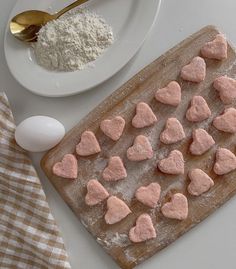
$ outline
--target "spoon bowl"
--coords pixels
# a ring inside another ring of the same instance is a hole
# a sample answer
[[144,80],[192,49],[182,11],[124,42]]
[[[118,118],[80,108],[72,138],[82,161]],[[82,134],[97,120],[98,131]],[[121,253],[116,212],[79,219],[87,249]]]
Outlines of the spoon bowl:
[[56,16],[42,11],[32,10],[30,11],[26,11],[17,15],[11,20],[10,25],[10,30],[13,35],[17,38],[22,41],[30,42],[34,42],[37,41],[37,34],[43,25],[44,25],[48,22],[56,18]]

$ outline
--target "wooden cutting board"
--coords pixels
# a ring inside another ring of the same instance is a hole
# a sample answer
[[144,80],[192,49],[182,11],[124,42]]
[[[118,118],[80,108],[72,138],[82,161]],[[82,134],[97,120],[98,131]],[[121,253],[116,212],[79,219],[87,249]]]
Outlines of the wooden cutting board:
[[[228,44],[228,59],[224,61],[206,60],[207,66],[207,74],[204,82],[197,84],[183,81],[179,76],[180,71],[183,66],[190,62],[193,57],[199,55],[200,48],[208,41],[212,40],[218,32],[214,26],[207,26],[191,36],[170,50],[145,68],[105,100],[67,134],[61,143],[55,148],[48,152],[42,161],[41,165],[47,176],[65,201],[95,239],[116,262],[124,269],[132,268],[161,250],[204,219],[236,193],[236,170],[224,176],[218,176],[212,172],[212,167],[214,162],[216,149],[220,146],[225,147],[235,152],[235,136],[217,131],[211,124],[214,117],[223,112],[224,107],[212,85],[213,80],[218,76],[226,74],[235,78],[236,70],[236,55],[232,47]],[[104,220],[104,215],[106,211],[106,203],[92,207],[86,206],[84,199],[86,192],[86,183],[93,178],[99,179],[112,195],[116,195],[126,201],[133,213],[116,225],[107,225]],[[52,173],[52,166],[61,159],[67,153],[75,153],[75,146],[80,140],[81,133],[86,130],[90,130],[95,133],[102,147],[102,153],[88,158],[78,158],[79,175],[77,180],[69,180],[56,177]],[[132,244],[127,237],[129,230],[135,223],[136,218],[143,212],[148,212],[151,216],[157,231],[157,238],[143,243]],[[189,216],[184,222],[165,218],[160,212],[160,206],[169,199],[172,193],[181,192],[187,196],[189,203]],[[189,183],[187,172],[192,168],[200,168],[207,172],[215,181],[214,187],[208,192],[198,197],[193,197],[187,193],[186,188]],[[148,135],[155,152],[154,157],[150,160],[137,163],[128,161],[126,157],[126,150],[132,143],[135,137],[140,134]],[[168,155],[172,149],[178,149],[183,153],[185,161],[185,176],[175,176],[165,175],[156,169],[157,161]],[[206,129],[215,138],[216,144],[212,149],[202,156],[193,156],[189,154],[189,148],[192,130],[198,127]],[[164,145],[159,142],[159,135],[163,128],[167,119],[172,116],[177,117],[183,124],[187,137],[184,141],[173,145]],[[154,100],[154,94],[157,89],[165,86],[170,80],[177,80],[182,88],[182,103],[176,108],[164,105]],[[152,182],[158,182],[162,188],[161,200],[159,206],[155,209],[150,209],[143,205],[133,198],[135,190],[142,185],[146,185]],[[212,116],[207,120],[197,124],[186,121],[185,114],[191,99],[194,95],[202,95],[206,100],[212,112]],[[131,126],[131,120],[135,113],[135,105],[141,101],[148,102],[160,120],[155,126],[142,129],[136,129]],[[114,183],[104,182],[101,177],[101,173],[106,166],[109,156],[118,155],[122,157],[126,166],[128,174],[127,179]],[[99,130],[100,121],[116,115],[120,115],[125,118],[127,124],[123,135],[118,142],[113,142]]]

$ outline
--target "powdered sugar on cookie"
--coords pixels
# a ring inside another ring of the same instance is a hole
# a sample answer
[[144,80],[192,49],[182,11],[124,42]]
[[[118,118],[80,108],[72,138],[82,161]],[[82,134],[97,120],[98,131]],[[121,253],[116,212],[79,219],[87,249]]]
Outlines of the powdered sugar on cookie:
[[136,128],[142,128],[150,126],[157,122],[157,118],[153,112],[149,105],[143,102],[141,102],[137,104],[136,109],[136,114],[132,120],[132,125]]
[[141,161],[145,160],[150,159],[153,157],[153,152],[152,147],[147,137],[142,135],[140,135],[135,138],[133,146],[129,147],[127,151],[127,158],[132,161]]
[[124,201],[114,196],[111,196],[107,201],[107,209],[108,209],[105,216],[105,220],[107,224],[114,224],[121,221],[123,219],[128,215],[132,212],[131,211]]
[[166,203],[162,206],[161,211],[162,213],[165,217],[174,219],[183,220],[187,218],[188,214],[188,202],[187,197],[180,193],[177,193],[172,196],[171,201]]
[[130,229],[129,233],[129,237],[132,242],[136,243],[141,242],[155,238],[156,238],[156,232],[152,222],[151,217],[147,214],[141,214],[136,221],[136,226]]
[[159,169],[164,173],[168,174],[179,175],[184,174],[184,161],[183,156],[181,152],[177,150],[172,150],[174,151],[171,151],[168,157],[159,161],[158,166]]
[[213,85],[215,89],[219,92],[220,98],[224,104],[231,104],[235,99],[236,101],[236,80],[231,78],[227,76],[220,76],[215,79]]
[[89,131],[84,131],[81,136],[81,140],[79,144],[76,147],[76,151],[78,155],[83,156],[89,156],[101,152],[101,149],[99,144],[93,132]]
[[214,181],[203,171],[200,169],[193,169],[188,173],[189,179],[190,177],[191,182],[188,186],[188,192],[193,195],[196,196],[198,196],[205,192],[206,192],[214,185]]
[[218,175],[223,175],[228,173],[236,169],[236,156],[229,150],[225,148],[219,148],[216,153],[216,159],[213,170]]
[[210,135],[203,129],[199,129],[201,128],[194,130],[192,135],[193,137],[193,141],[190,146],[190,152],[194,155],[201,155],[203,154],[211,148],[215,143],[215,142],[211,135]]
[[187,81],[199,83],[203,81],[205,79],[206,73],[206,64],[203,58],[202,58],[198,56],[196,57],[194,57],[190,63],[182,68],[181,73],[182,80],[183,79]]
[[227,108],[229,109],[225,109],[224,113],[221,115],[217,117],[213,120],[213,124],[215,128],[221,131],[231,133],[236,133],[236,109],[234,108]]
[[161,134],[160,137],[160,141],[164,143],[165,144],[172,144],[180,141],[184,139],[185,137],[185,133],[182,124],[175,118],[168,118],[166,124],[165,128]]
[[227,42],[225,36],[222,34],[217,34],[214,40],[206,43],[201,49],[201,53],[203,57],[209,58],[212,59],[223,60],[227,58]]
[[177,81],[171,81],[166,87],[159,89],[156,91],[155,96],[156,100],[164,104],[170,105],[173,106],[177,106],[180,104],[181,100],[181,88]]
[[143,186],[137,189],[137,190],[135,194],[136,199],[142,203],[152,208],[154,208],[156,207],[160,197],[161,188],[159,184],[157,183],[152,183],[147,186]]
[[101,183],[94,179],[91,179],[87,184],[87,193],[85,197],[85,201],[87,205],[92,206],[96,205],[98,204],[104,200],[109,197],[109,193],[107,191],[101,184]]
[[54,175],[56,175],[60,177],[71,179],[76,179],[77,177],[78,171],[78,167],[77,160],[75,156],[71,154],[66,154],[63,158],[61,162],[56,163],[53,167],[53,171]]
[[104,170],[102,175],[104,180],[109,181],[117,181],[123,179],[127,177],[127,173],[122,160],[119,156],[114,156],[109,159],[108,165]]
[[211,115],[211,111],[207,103],[203,97],[201,96],[194,96],[191,101],[191,105],[189,109],[188,109],[186,113],[186,117],[189,121],[194,122],[199,122],[208,119]]
[[119,140],[124,130],[125,125],[125,121],[122,117],[118,116],[115,117],[111,119],[107,119],[102,121],[100,125],[100,127],[104,134],[109,137],[114,141],[115,141]]

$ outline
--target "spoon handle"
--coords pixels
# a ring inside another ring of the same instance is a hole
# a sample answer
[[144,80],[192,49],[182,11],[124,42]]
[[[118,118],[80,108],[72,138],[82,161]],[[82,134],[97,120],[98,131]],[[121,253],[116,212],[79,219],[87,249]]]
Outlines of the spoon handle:
[[59,18],[61,16],[65,13],[74,8],[88,1],[89,0],[78,0],[68,6],[64,8],[60,11],[58,12],[54,15],[55,19]]

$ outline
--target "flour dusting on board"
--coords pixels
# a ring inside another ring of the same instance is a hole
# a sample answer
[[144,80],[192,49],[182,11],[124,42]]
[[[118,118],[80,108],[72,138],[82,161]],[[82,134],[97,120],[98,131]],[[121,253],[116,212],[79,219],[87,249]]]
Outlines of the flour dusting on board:
[[[215,77],[225,74],[232,78],[236,72],[235,53],[229,45],[229,58],[223,62],[214,64],[212,60],[207,64],[208,68],[205,81],[199,84],[187,83],[179,79],[179,73],[182,66],[190,62],[192,58],[199,54],[201,46],[213,38],[218,33],[212,26],[202,30],[144,70],[123,88],[115,94],[87,117],[87,122],[83,121],[75,130],[66,142],[61,147],[65,154],[65,144],[69,145],[73,139],[78,139],[78,134],[86,130],[94,131],[102,148],[102,152],[88,158],[78,158],[78,163],[81,170],[78,180],[74,183],[73,188],[79,193],[79,197],[62,186],[63,190],[57,180],[53,182],[66,198],[70,197],[75,202],[70,205],[81,219],[83,223],[101,246],[117,261],[122,268],[131,268],[148,258],[175,240],[184,233],[201,221],[228,199],[236,192],[235,171],[222,177],[218,177],[212,172],[212,168],[217,147],[225,147],[234,152],[235,135],[222,134],[213,127],[211,123],[214,117],[221,113],[224,108],[217,93],[212,86]],[[86,182],[92,178],[97,179],[108,191],[112,195],[116,195],[128,205],[132,212],[125,219],[114,225],[107,225],[104,219],[107,208],[106,201],[95,207],[87,207],[84,202],[84,194],[86,194]],[[179,191],[188,198],[189,214],[186,221],[171,220],[164,217],[160,210],[163,204],[170,200],[171,196]],[[138,244],[133,244],[128,237],[130,229],[134,227],[137,219],[143,213],[148,213],[151,217],[158,236],[155,239]],[[207,192],[195,198],[186,191],[190,181],[187,173],[194,168],[201,169],[211,176],[216,184]],[[181,104],[175,109],[159,103],[154,99],[156,90],[168,84],[172,80],[177,80],[182,88],[182,97]],[[135,137],[141,134],[147,136],[153,148],[154,157],[148,161],[134,162],[128,160],[126,154],[127,149],[132,145]],[[163,174],[157,168],[157,164],[160,159],[166,158],[173,149],[182,151],[185,161],[185,173],[179,176]],[[186,138],[181,142],[171,145],[165,145],[158,140],[168,117],[176,117],[184,127]],[[139,101],[148,103],[159,120],[154,126],[137,130],[131,126],[131,121],[135,113],[135,106]],[[189,153],[189,146],[192,142],[192,131],[197,128],[204,128],[214,139],[217,143],[202,156],[194,156]],[[186,112],[194,95],[200,95],[207,101],[212,113],[210,118],[199,123],[191,123],[186,118]],[[138,187],[145,186],[153,182],[159,183],[162,189],[160,201],[155,209],[150,209],[146,207],[135,198],[134,194]],[[114,143],[99,130],[99,124],[102,120],[120,115],[126,120],[125,132],[118,141]],[[111,156],[118,156],[123,160],[128,175],[125,179],[115,182],[105,182],[102,177],[102,172]],[[231,105],[236,107],[236,102]]]
[[105,239],[103,240],[105,243],[106,247],[110,248],[115,246],[115,247],[119,246],[120,247],[124,247],[130,244],[130,242],[127,234],[117,233],[119,232],[114,233],[108,232],[106,235]]
[[124,253],[125,255],[125,256],[129,262],[134,262],[135,264],[136,260],[136,259],[133,255],[133,253],[131,253],[130,249],[125,249]]

